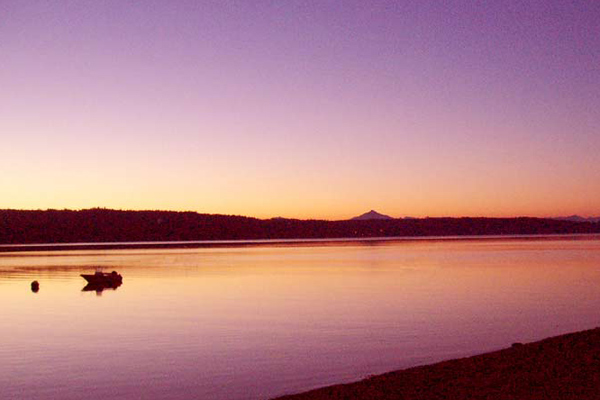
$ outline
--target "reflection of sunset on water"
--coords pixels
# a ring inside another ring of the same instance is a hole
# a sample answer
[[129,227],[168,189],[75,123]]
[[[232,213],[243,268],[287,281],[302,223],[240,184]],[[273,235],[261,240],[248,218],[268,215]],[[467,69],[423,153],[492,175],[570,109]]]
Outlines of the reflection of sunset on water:
[[[149,391],[184,399],[188,393],[169,380],[174,375],[205,398],[263,398],[258,393],[273,394],[352,379],[397,368],[501,348],[515,341],[527,341],[598,325],[596,306],[600,300],[600,249],[597,237],[578,238],[390,241],[193,249],[29,252],[0,254],[0,301],[4,304],[0,332],[4,332],[0,384],[10,390],[36,389],[37,385],[49,385],[55,397],[64,373],[68,369],[73,399],[84,392],[92,377],[110,382],[113,392],[131,396]],[[95,292],[81,292],[85,282],[78,274],[91,273],[98,267],[123,274],[123,285],[98,297]],[[31,293],[29,285],[35,278],[42,285],[39,293]],[[98,399],[109,394],[108,389],[96,391]],[[117,378],[123,373],[129,377],[124,381]],[[27,373],[15,380],[19,371]]]

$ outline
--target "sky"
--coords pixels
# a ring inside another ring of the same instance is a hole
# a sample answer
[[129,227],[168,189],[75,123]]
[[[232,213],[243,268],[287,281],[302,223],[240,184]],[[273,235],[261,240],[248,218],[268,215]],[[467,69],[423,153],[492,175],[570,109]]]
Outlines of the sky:
[[251,1],[0,1],[0,208],[33,209],[91,208],[190,210],[197,212],[269,217],[345,219],[373,209],[395,217],[600,215],[600,2],[596,1]]

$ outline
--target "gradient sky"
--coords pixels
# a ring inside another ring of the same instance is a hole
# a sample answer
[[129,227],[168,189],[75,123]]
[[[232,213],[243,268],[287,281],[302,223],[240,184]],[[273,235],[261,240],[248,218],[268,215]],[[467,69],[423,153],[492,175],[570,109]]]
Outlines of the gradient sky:
[[395,216],[513,216],[600,215],[600,2],[596,1],[148,1],[0,1],[0,208],[72,208],[167,209],[256,216],[336,219],[350,217],[372,209]]

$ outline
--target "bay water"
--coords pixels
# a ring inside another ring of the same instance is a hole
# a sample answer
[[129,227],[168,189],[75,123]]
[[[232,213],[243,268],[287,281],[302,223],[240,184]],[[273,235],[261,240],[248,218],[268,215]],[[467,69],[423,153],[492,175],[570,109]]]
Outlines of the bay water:
[[[268,243],[260,245],[171,249],[142,249],[33,251],[0,253],[0,398],[5,399],[263,399],[327,385],[361,379],[372,374],[510,347],[512,342],[527,342],[600,325],[600,240],[598,236],[449,239]],[[121,272],[124,284],[114,289],[84,291],[85,282],[79,275],[97,270]],[[30,285],[36,279],[40,284],[39,292],[33,292]]]

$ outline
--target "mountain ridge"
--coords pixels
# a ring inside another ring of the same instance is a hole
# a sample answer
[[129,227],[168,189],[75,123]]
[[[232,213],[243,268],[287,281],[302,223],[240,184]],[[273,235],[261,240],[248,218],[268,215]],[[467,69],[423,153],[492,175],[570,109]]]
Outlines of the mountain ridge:
[[367,212],[355,217],[351,218],[350,220],[356,221],[361,220],[389,220],[394,219],[394,218],[388,215],[382,214],[374,210],[371,210]]
[[567,216],[555,217],[551,219],[570,221],[577,222],[594,222],[592,223],[600,222],[600,216],[596,217],[583,217],[579,215],[569,215],[571,216]]

